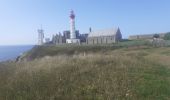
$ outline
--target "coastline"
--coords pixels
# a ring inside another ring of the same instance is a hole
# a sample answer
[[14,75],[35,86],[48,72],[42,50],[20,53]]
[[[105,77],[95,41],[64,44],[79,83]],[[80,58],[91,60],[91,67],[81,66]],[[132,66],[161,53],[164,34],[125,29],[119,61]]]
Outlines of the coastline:
[[0,63],[3,62],[14,62],[23,55],[34,47],[36,45],[14,45],[10,46],[6,45],[8,46],[3,45],[5,46],[0,46],[1,50],[0,48],[0,57],[1,55],[0,59]]

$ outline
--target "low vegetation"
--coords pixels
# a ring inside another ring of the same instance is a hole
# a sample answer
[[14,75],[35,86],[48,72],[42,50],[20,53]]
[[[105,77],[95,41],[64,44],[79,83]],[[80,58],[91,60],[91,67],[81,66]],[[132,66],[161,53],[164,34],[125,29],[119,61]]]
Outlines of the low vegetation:
[[37,47],[31,51],[26,55],[35,59],[27,62],[23,61],[15,63],[14,62],[4,63],[0,63],[0,100],[170,100],[170,63],[169,61],[170,57],[170,48],[168,47],[155,48],[146,46],[141,46],[123,47],[117,48],[110,46],[105,47],[97,46],[88,48],[84,46],[85,47],[74,46],[76,47],[60,47],[54,47],[49,47]]
[[165,34],[164,39],[166,40],[170,40],[170,32],[169,32]]
[[110,50],[114,50],[122,48],[134,47],[139,46],[137,47],[144,46],[149,46],[153,45],[148,41],[145,41],[138,40],[134,41],[128,41],[120,42],[115,44],[111,44],[105,45],[107,44],[99,45],[80,45],[82,46],[76,45],[62,45],[54,46],[50,45],[44,46],[36,46],[31,50],[19,58],[22,60],[24,60],[28,61],[40,58],[47,56],[51,56],[66,55],[70,56],[75,55],[82,53],[94,53],[99,51],[100,53],[102,52],[106,52]]

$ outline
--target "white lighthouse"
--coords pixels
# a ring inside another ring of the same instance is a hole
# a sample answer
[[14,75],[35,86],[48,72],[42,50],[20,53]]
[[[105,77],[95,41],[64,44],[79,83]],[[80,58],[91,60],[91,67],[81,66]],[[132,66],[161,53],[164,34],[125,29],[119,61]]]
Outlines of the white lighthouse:
[[75,26],[75,15],[73,11],[71,11],[70,18],[70,39],[76,39]]
[[75,43],[79,44],[80,43],[80,39],[77,39],[76,35],[75,22],[75,15],[73,9],[70,13],[70,17],[69,15],[70,19],[70,39],[67,39],[66,41],[67,43],[71,43],[74,44],[72,43],[76,44]]

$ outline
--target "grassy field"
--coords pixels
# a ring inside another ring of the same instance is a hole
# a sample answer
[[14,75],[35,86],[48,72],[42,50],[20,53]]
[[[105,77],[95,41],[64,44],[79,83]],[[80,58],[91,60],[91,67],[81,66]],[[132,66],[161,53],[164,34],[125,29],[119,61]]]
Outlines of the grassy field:
[[118,48],[106,46],[105,48],[100,46],[92,47],[81,47],[77,46],[72,48],[58,47],[46,47],[49,49],[45,49],[45,47],[38,47],[33,50],[40,50],[39,52],[31,51],[27,56],[34,60],[25,62],[25,61],[14,63],[15,62],[3,63],[0,64],[0,100],[170,100],[170,47],[151,48],[153,47],[142,46]]

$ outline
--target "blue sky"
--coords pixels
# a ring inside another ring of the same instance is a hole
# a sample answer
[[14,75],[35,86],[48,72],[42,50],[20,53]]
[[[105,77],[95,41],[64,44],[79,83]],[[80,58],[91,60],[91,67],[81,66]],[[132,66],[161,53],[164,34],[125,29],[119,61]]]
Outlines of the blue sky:
[[129,35],[136,34],[143,34],[161,32],[166,32],[170,31],[170,0],[1,0],[0,7],[0,45],[11,45],[32,44],[36,44],[38,36],[37,34],[37,30],[42,24],[45,31],[45,37],[51,37],[52,35],[69,29],[69,13],[72,8],[76,14],[76,28],[82,33],[88,32],[89,27],[92,27],[93,31],[107,28],[116,27],[120,27],[123,37],[127,38]]

